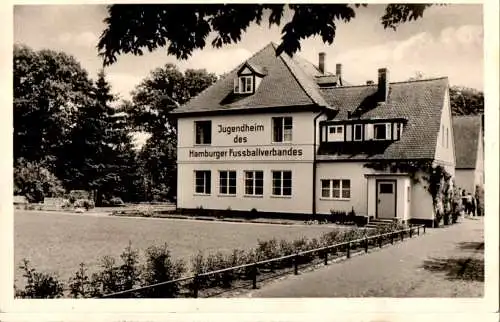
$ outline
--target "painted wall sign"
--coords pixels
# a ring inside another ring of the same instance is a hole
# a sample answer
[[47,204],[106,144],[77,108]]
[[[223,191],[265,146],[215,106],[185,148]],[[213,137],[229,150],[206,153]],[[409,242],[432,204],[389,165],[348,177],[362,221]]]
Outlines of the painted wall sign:
[[254,148],[219,148],[215,150],[204,149],[202,150],[190,149],[188,155],[190,159],[202,158],[205,159],[214,159],[216,160],[232,158],[259,157],[301,157],[303,154],[303,148],[296,148],[292,147],[288,148],[278,148],[272,147],[270,148],[256,147]]
[[[218,124],[216,128],[218,134],[222,134],[231,135],[237,133],[264,132],[265,129],[263,124],[257,124],[259,123],[252,124],[248,124],[244,123],[240,125],[231,125],[233,126]],[[238,134],[233,138],[233,143],[247,143],[248,141],[247,136],[242,136]]]

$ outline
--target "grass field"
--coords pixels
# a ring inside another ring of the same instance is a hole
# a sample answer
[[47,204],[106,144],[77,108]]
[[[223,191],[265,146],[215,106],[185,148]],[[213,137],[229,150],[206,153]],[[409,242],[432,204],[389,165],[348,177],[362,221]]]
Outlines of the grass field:
[[251,224],[146,218],[130,218],[74,214],[65,214],[18,210],[14,215],[14,253],[16,286],[24,285],[22,271],[17,268],[22,258],[27,258],[38,271],[57,273],[62,280],[66,282],[78,268],[79,263],[84,262],[88,265],[91,271],[98,267],[98,260],[105,255],[110,255],[117,259],[130,240],[134,249],[142,251],[149,246],[167,243],[174,258],[183,259],[190,263],[191,257],[201,250],[206,253],[218,251],[228,252],[235,248],[246,249],[255,247],[258,240],[265,240],[274,238],[291,240],[303,236],[310,238],[318,236],[335,228],[323,226],[289,226],[265,224]]

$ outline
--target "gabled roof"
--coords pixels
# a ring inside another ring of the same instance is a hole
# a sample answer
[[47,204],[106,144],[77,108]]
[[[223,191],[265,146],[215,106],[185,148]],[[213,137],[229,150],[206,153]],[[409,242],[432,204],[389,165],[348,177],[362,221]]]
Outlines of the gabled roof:
[[381,104],[377,99],[377,85],[371,85],[323,88],[320,91],[328,103],[339,110],[334,120],[347,120],[349,112],[360,119],[378,119],[403,118],[407,120],[400,140],[384,145],[379,145],[380,149],[369,155],[363,153],[337,154],[333,151],[326,149],[319,152],[324,155],[318,156],[318,160],[335,160],[388,159],[392,160],[403,159],[434,159],[444,100],[448,85],[448,78],[437,78],[435,79],[390,83],[387,102]]
[[[298,109],[313,106],[328,107],[327,103],[319,92],[313,76],[308,73],[320,74],[315,67],[308,66],[302,60],[298,62],[285,53],[276,56],[276,45],[271,43],[242,63],[221,79],[182,106],[171,112],[178,114],[212,112],[220,112],[234,110],[260,109],[280,107],[287,107]],[[267,72],[253,95],[239,95],[233,93],[234,80],[239,69],[246,64]]]
[[473,115],[469,116],[453,116],[453,128],[455,148],[456,168],[469,169],[473,169],[476,167],[476,163],[478,150],[478,145],[481,133],[481,116],[477,115]]

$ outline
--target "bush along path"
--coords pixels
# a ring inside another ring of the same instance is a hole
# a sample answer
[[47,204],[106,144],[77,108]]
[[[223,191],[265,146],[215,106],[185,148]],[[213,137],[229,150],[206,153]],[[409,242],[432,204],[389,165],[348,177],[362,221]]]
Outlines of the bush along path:
[[408,227],[395,223],[375,229],[351,229],[343,231],[335,230],[324,234],[318,239],[299,238],[293,241],[277,240],[258,241],[257,247],[248,251],[237,249],[227,254],[220,252],[207,255],[200,253],[192,257],[189,271],[185,262],[173,259],[166,244],[162,246],[151,246],[144,251],[144,262],[140,262],[139,252],[128,245],[120,256],[121,262],[117,262],[113,257],[105,256],[100,261],[100,271],[89,274],[85,264],[81,263],[79,268],[66,284],[58,280],[56,274],[40,273],[31,267],[28,260],[24,260],[20,268],[25,272],[26,284],[23,290],[15,288],[17,298],[55,298],[62,297],[85,298],[161,298],[184,297],[209,297],[225,295],[232,291],[239,289],[257,288],[258,283],[292,272],[297,275],[300,269],[326,263],[366,252],[370,249],[382,247],[425,233],[425,227],[417,226]]

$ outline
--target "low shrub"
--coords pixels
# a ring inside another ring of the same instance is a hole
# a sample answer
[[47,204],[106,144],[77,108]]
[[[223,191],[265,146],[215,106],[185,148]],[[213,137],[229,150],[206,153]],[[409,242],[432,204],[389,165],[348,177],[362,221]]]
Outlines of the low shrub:
[[41,273],[32,268],[28,259],[23,259],[22,264],[18,267],[24,271],[23,277],[26,277],[26,284],[24,289],[16,289],[16,297],[36,299],[51,298],[58,298],[63,296],[64,284],[60,282],[55,274]]
[[91,285],[90,280],[87,274],[87,269],[84,263],[80,263],[80,267],[73,277],[70,278],[68,283],[70,292],[70,295],[74,298],[86,298],[91,296],[92,291],[92,287],[94,287],[97,285]]
[[[144,267],[142,279],[143,286],[178,279],[185,273],[186,269],[185,263],[181,260],[174,261],[166,243],[162,246],[152,246],[146,249],[145,253],[146,257],[146,263]],[[180,288],[179,283],[173,283],[162,286],[148,289],[143,292],[143,297],[154,298],[170,298],[175,297],[179,294]]]
[[114,197],[109,200],[109,205],[112,206],[124,206],[125,204],[121,198],[119,197]]

